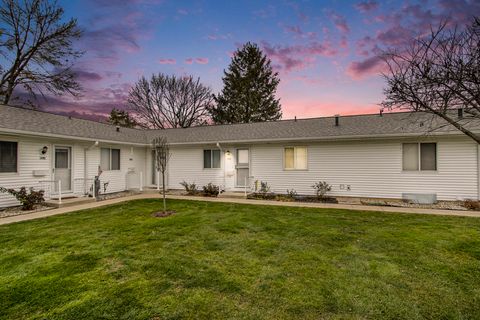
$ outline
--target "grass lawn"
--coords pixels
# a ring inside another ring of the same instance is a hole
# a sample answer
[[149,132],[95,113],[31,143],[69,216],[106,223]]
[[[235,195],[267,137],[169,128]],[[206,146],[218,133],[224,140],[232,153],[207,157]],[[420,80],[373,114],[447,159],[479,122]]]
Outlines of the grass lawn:
[[480,219],[470,218],[378,213],[342,210],[257,206],[171,200],[167,204],[178,213],[167,218],[155,218],[150,215],[161,207],[160,200],[141,200],[101,208],[0,227],[0,319],[181,319],[188,318],[211,319],[331,319],[384,318],[393,319],[444,318],[455,319],[480,318]]

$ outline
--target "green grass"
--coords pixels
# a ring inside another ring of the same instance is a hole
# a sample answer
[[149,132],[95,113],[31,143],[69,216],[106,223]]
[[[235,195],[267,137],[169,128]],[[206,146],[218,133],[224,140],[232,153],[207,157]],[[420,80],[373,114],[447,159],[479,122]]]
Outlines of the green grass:
[[410,319],[455,319],[480,318],[480,219],[470,218],[378,213],[329,209],[317,209],[242,205],[184,201],[168,201],[169,208],[177,211],[176,215],[166,218],[155,218],[150,215],[162,206],[158,200],[140,200],[122,204],[0,227],[0,319],[182,319],[187,318],[210,319],[357,319],[361,318]]

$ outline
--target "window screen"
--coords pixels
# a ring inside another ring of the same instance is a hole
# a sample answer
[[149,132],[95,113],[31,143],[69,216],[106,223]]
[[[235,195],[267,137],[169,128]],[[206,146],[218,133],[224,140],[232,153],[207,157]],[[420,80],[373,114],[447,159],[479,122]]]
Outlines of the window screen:
[[403,146],[403,170],[407,171],[418,170],[418,156],[419,158],[418,149],[418,144],[416,143],[404,143]]
[[110,170],[110,149],[106,148],[101,148],[101,154],[100,165],[102,170]]
[[285,148],[284,155],[285,159],[284,160],[284,168],[287,169],[294,169],[294,148]]
[[11,172],[17,172],[17,142],[0,141],[0,172],[4,173]]
[[307,147],[288,147],[284,149],[284,169],[289,170],[303,170],[307,169],[307,165],[308,161],[307,156]]
[[220,150],[212,150],[212,168],[220,168]]
[[56,148],[55,151],[55,168],[58,169],[68,169],[69,167],[69,155],[68,149],[60,149]]
[[211,154],[211,150],[204,150],[204,168],[210,168],[212,167]]
[[420,143],[421,161],[421,170],[436,170],[436,143],[422,143],[421,145]]
[[111,149],[111,170],[120,170],[120,149]]
[[220,150],[204,150],[204,167],[205,169],[216,168],[220,168],[221,164]]

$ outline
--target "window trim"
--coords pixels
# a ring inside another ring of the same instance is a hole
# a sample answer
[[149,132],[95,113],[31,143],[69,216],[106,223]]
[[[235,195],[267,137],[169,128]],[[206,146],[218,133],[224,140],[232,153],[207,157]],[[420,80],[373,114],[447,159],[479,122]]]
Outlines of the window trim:
[[[438,142],[432,141],[428,141],[430,142],[402,142],[401,148],[402,152],[401,156],[402,160],[401,162],[402,172],[407,173],[423,172],[424,173],[436,173],[439,171],[438,168]],[[431,170],[422,170],[421,167],[421,145],[423,144],[435,144],[435,168],[437,169]],[[405,143],[406,144],[416,144],[417,146],[418,159],[417,160],[418,169],[414,170],[408,170],[404,169],[403,156],[403,152]]]
[[[217,170],[222,168],[222,154],[221,150],[217,149],[203,149],[202,152],[202,158],[203,166],[202,164],[203,170]],[[213,151],[218,151],[219,153],[219,167],[213,167],[213,162],[214,164],[213,157]],[[210,151],[210,160],[211,166],[209,167],[205,167],[205,151]]]
[[[102,171],[121,171],[121,153],[121,148],[104,147],[100,147],[100,164],[102,163],[101,159],[102,153],[102,149],[108,149],[109,151],[109,168],[107,169],[100,167]],[[118,150],[119,150],[119,168],[117,169],[111,169],[113,164],[112,152],[113,149]]]
[[9,176],[15,175],[19,175],[20,159],[20,143],[18,140],[10,139],[6,139],[0,138],[0,141],[5,142],[12,142],[17,144],[16,165],[15,171],[7,172],[0,172],[0,176],[4,176],[11,175]]
[[[284,146],[283,149],[282,163],[283,167],[283,171],[308,171],[309,169],[309,165],[308,156],[309,154],[308,147],[303,145],[299,145],[297,146]],[[306,166],[304,169],[300,169],[296,168],[296,158],[295,156],[296,152],[295,150],[298,148],[304,148],[306,153]],[[286,163],[285,164],[286,149],[289,149],[287,148],[292,148],[294,149],[294,168],[287,168],[285,167]]]

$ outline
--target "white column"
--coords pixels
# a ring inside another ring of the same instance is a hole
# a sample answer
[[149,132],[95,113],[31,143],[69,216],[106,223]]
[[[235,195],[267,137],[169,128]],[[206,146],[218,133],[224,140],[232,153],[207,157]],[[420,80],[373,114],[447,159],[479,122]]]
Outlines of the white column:
[[142,191],[143,191],[143,173],[141,170],[140,175],[140,185],[139,190]]
[[160,188],[160,171],[157,170],[157,180],[156,178],[157,182],[157,189],[159,192]]

